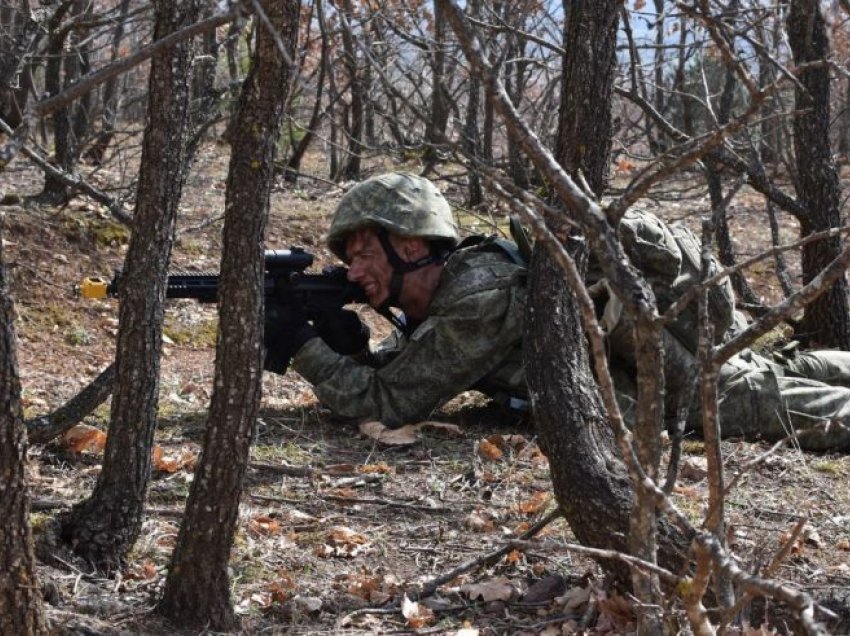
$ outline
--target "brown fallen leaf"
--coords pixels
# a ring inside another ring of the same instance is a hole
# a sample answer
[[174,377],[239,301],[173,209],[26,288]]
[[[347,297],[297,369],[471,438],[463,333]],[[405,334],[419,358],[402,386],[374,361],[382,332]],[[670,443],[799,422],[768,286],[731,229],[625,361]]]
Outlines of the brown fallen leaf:
[[410,445],[419,441],[418,432],[425,428],[440,430],[451,435],[462,436],[462,431],[457,425],[431,421],[425,421],[415,424],[410,424],[394,429],[390,429],[378,421],[360,423],[359,428],[360,432],[370,438],[384,444],[393,446]]
[[86,450],[91,450],[94,452],[101,452],[105,446],[106,440],[106,435],[101,431],[95,427],[84,424],[79,424],[66,431],[62,438],[64,443],[72,453],[81,453]]
[[170,454],[166,455],[162,447],[155,445],[152,451],[151,463],[154,470],[169,473],[174,473],[184,468],[190,470],[194,470],[197,462],[197,454],[193,451],[189,449],[183,449],[176,454]]
[[279,521],[270,517],[263,515],[259,515],[250,520],[249,523],[248,528],[253,534],[261,536],[268,536],[279,533],[281,529]]
[[356,465],[349,463],[341,463],[339,464],[335,464],[329,465],[324,467],[324,472],[329,475],[346,475],[354,473],[356,469]]
[[522,598],[523,602],[528,603],[540,603],[549,601],[564,593],[566,585],[566,581],[564,577],[559,575],[551,575],[537,581],[528,588]]
[[551,493],[543,491],[537,491],[527,500],[519,503],[517,506],[519,512],[526,515],[533,515],[540,511],[551,499]]
[[482,439],[479,441],[478,452],[482,457],[495,461],[501,459],[503,456],[503,451],[495,444],[487,439]]
[[490,442],[496,446],[501,450],[505,450],[509,448],[516,450],[521,450],[528,444],[528,440],[526,436],[517,434],[510,434],[506,435],[500,434],[495,434],[485,438]]
[[484,602],[497,601],[509,601],[517,596],[517,590],[506,577],[496,577],[486,582],[475,584],[468,584],[460,587],[460,592],[466,594],[470,600],[480,600]]
[[323,558],[340,557],[350,558],[355,556],[368,546],[369,542],[366,537],[353,531],[349,528],[344,526],[334,526],[328,532],[326,536],[326,542],[317,546],[315,550],[316,555]]
[[358,466],[356,470],[358,473],[365,474],[386,474],[391,472],[391,467],[386,462],[382,461],[375,464],[367,464]]
[[492,532],[495,528],[494,520],[485,513],[480,511],[472,511],[464,520],[464,525],[472,530],[484,532]]

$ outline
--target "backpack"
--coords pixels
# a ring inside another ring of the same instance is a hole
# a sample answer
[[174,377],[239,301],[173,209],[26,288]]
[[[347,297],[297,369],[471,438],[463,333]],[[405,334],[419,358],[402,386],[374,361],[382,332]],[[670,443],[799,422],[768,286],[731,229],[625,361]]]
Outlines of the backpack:
[[[683,224],[668,225],[652,214],[639,210],[630,210],[622,219],[619,231],[622,244],[631,261],[644,275],[655,293],[660,314],[671,306],[690,288],[699,284],[701,277],[701,242],[694,233]],[[735,311],[734,293],[730,279],[726,279],[712,286],[708,293],[709,315],[714,327],[714,344],[721,342],[732,323]],[[698,342],[698,302],[695,298],[668,326],[669,331],[692,353],[696,353]],[[709,277],[724,269],[713,255],[709,268]]]

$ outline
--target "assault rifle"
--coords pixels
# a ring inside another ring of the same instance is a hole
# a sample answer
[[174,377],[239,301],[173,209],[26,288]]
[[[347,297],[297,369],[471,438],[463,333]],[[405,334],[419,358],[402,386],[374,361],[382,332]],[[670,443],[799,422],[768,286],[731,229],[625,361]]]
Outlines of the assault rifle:
[[[302,248],[294,247],[282,250],[266,250],[265,255],[265,276],[264,283],[266,298],[285,304],[295,303],[301,307],[309,319],[314,319],[326,311],[340,308],[346,304],[367,302],[364,292],[359,286],[347,280],[347,268],[340,266],[324,268],[321,273],[309,273],[305,271],[313,264],[314,256]],[[219,274],[176,272],[168,275],[166,287],[166,298],[190,298],[206,303],[217,302]],[[121,284],[121,271],[117,270],[112,280],[108,282],[101,277],[90,277],[83,280],[78,288],[82,297],[99,299],[118,296]]]

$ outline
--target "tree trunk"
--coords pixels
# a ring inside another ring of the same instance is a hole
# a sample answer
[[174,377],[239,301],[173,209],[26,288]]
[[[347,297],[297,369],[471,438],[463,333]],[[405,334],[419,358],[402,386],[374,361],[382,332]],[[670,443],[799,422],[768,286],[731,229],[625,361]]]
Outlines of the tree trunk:
[[[573,295],[568,292],[563,273],[544,249],[536,247],[530,268],[529,309],[526,319],[526,348],[524,354],[528,373],[527,381],[534,400],[535,423],[550,465],[555,496],[578,541],[584,545],[628,551],[629,514],[634,496],[622,463],[615,455],[610,430],[591,368],[584,335]],[[628,581],[628,569],[618,565],[602,564],[620,581]],[[569,251],[581,258],[577,244]],[[554,350],[552,342],[560,343]]]
[[322,112],[321,106],[322,102],[324,82],[328,65],[328,55],[329,47],[324,15],[322,0],[315,0],[315,6],[321,41],[320,54],[316,84],[316,91],[313,108],[309,122],[302,138],[294,147],[285,169],[284,174],[285,180],[290,183],[296,183],[302,160],[320,124]]
[[41,591],[36,578],[32,535],[29,521],[30,503],[25,473],[27,439],[22,417],[21,390],[17,361],[13,305],[7,294],[1,240],[0,243],[0,521],[0,617],[0,634],[9,635],[47,633]]
[[[481,100],[481,82],[477,74],[473,73],[470,75],[464,129],[464,145],[468,154],[474,159],[481,159],[481,147],[479,137],[479,130],[478,119]],[[470,161],[468,183],[467,206],[473,208],[480,205],[483,201],[483,195],[480,178],[476,166]],[[472,19],[479,19],[481,0],[469,0],[469,11]]]
[[[200,54],[194,62],[190,119],[191,133],[188,139],[184,164],[184,171],[189,172],[194,162],[199,147],[208,128],[208,123],[216,118],[219,104],[219,96],[215,87],[216,72],[218,64],[220,47],[216,30],[210,30],[200,35]],[[201,19],[210,18],[217,9],[215,4],[210,0],[206,0],[200,14]]]
[[[794,119],[794,143],[798,175],[797,196],[809,212],[800,221],[802,236],[841,226],[839,210],[840,190],[837,170],[833,160],[829,137],[830,115],[829,67],[822,64],[802,71],[799,76],[800,85],[795,94],[797,110],[806,110]],[[846,277],[842,278],[806,307],[801,326],[801,333],[811,345],[850,350],[850,306],[848,302],[848,285]],[[792,0],[787,20],[789,41],[796,64],[829,60],[829,45],[825,23],[817,0]],[[802,250],[803,284],[809,283],[841,250],[841,238],[835,237],[807,244]]]
[[[45,92],[49,95],[59,94],[63,86],[63,62],[68,54],[65,50],[65,43],[69,32],[62,27],[62,21],[67,11],[71,9],[72,3],[63,4],[52,16],[48,24],[49,35],[47,48],[48,58],[45,69]],[[53,161],[58,168],[67,174],[73,169],[74,145],[71,133],[71,104],[56,110],[51,117],[53,128]],[[69,197],[68,187],[65,182],[58,178],[46,173],[42,191],[38,196],[39,200],[51,204],[65,204]],[[65,76],[65,86],[74,79]]]
[[[626,552],[653,562],[657,545],[662,546],[661,562],[678,567],[682,565],[681,538],[662,522],[660,539],[656,539],[655,505],[651,491],[639,483],[636,495],[617,454],[590,364],[584,333],[574,300],[550,255],[540,246],[535,251],[530,274],[526,361],[537,426],[549,459],[556,496],[577,538],[584,544]],[[611,109],[619,2],[615,0],[583,0],[563,3],[566,17],[564,67],[555,158],[573,176],[580,172],[595,194],[602,194],[606,187],[612,130]],[[636,317],[639,398],[635,440],[637,455],[649,477],[655,477],[660,453],[660,436],[663,395],[656,375],[661,363],[660,333],[644,318]],[[637,595],[647,603],[657,596],[657,580],[634,571],[630,579]],[[603,564],[607,571],[628,585],[629,571],[620,565]],[[647,626],[659,625],[656,611],[647,605]],[[562,345],[555,350],[550,346],[554,341]],[[570,250],[581,256],[578,246]]]
[[14,7],[4,4],[0,8],[0,66],[0,117],[13,129],[18,127],[23,121],[23,115],[29,95],[28,91],[30,66],[31,62],[24,60],[34,48],[39,38],[40,26],[23,4],[19,7]]
[[[158,611],[180,626],[224,630],[235,628],[236,618],[231,605],[228,567],[243,482],[261,394],[262,364],[262,316],[264,292],[263,238],[274,171],[274,153],[286,100],[284,88],[289,85],[291,70],[277,49],[273,35],[264,27],[259,29],[252,68],[243,85],[238,113],[230,140],[232,148],[225,205],[224,247],[220,283],[220,316],[214,390],[203,447]],[[295,0],[266,0],[263,6],[274,28],[287,46],[291,60],[297,42],[299,3]]]
[[423,157],[423,167],[422,174],[426,175],[432,171],[440,159],[440,150],[447,125],[449,112],[444,81],[446,57],[445,52],[446,39],[445,34],[445,20],[442,14],[439,4],[434,4],[434,42],[428,56],[431,68],[431,103],[430,114],[425,133],[425,149]]
[[350,97],[347,158],[340,175],[345,180],[359,180],[361,171],[363,123],[363,84],[358,62],[357,50],[355,46],[353,29],[354,11],[350,0],[340,0],[340,7],[348,19],[348,26],[343,26],[342,33],[344,56],[344,63],[348,76]]
[[[140,532],[146,490],[150,474],[150,457],[157,414],[163,310],[168,262],[172,247],[176,215],[181,196],[186,137],[188,129],[192,50],[192,42],[183,42],[152,58],[149,88],[149,116],[144,138],[133,233],[125,263],[120,293],[119,330],[116,354],[116,385],[111,406],[111,417],[102,470],[91,497],[74,507],[62,520],[62,536],[80,554],[100,568],[110,570],[118,566]],[[159,39],[195,21],[199,10],[199,0],[182,3],[158,0],[155,5],[156,22],[154,38]]]
[[[119,87],[119,77],[113,77],[104,84],[102,95],[102,101],[101,128],[87,152],[85,156],[97,165],[102,164],[106,155],[107,150],[115,133],[121,94]],[[110,63],[118,59],[120,49],[125,33],[125,21],[129,12],[130,0],[121,0],[118,12],[119,14],[114,27],[110,44]]]

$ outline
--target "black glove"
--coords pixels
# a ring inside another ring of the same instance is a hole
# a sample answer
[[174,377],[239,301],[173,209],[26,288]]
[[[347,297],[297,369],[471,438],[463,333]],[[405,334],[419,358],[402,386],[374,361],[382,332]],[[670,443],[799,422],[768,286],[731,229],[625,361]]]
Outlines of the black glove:
[[285,374],[291,359],[306,342],[317,335],[316,331],[308,322],[300,308],[294,305],[285,305],[272,302],[266,304],[264,327],[264,344],[266,351],[264,369],[279,374]]
[[363,323],[355,311],[341,308],[323,312],[314,322],[317,333],[331,349],[342,355],[353,355],[361,352],[368,348],[370,333],[368,326]]

